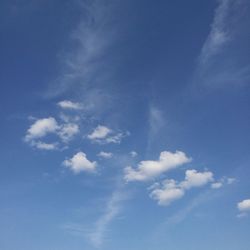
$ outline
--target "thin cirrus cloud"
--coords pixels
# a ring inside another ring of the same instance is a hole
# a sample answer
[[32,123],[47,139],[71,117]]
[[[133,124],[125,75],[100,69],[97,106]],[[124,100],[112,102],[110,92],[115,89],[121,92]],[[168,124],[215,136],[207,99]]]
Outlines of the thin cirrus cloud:
[[205,186],[207,184],[211,182],[213,182],[213,173],[209,171],[202,172],[198,172],[198,171],[193,169],[191,170],[187,170],[185,174],[185,179],[182,181],[178,183],[178,182],[172,179],[163,181],[161,184],[157,183],[153,185],[150,189],[152,189],[150,196],[153,199],[157,200],[158,204],[166,206],[171,204],[172,202],[181,198],[184,196],[186,191],[192,188]]
[[134,181],[146,181],[154,178],[170,170],[182,165],[191,161],[191,158],[187,157],[185,153],[180,151],[177,151],[173,153],[168,151],[165,151],[161,152],[158,160],[155,160],[141,161],[135,169],[130,166],[126,167],[124,170],[125,176],[124,174],[124,178],[127,182]]
[[121,143],[121,141],[128,133],[124,134],[126,133],[119,132],[117,133],[111,129],[107,127],[102,125],[98,125],[87,137],[89,140],[95,143],[104,144],[113,143],[117,144]]
[[97,162],[95,161],[91,162],[87,157],[87,155],[83,152],[79,151],[81,152],[79,152],[72,156],[72,158],[64,160],[62,164],[67,167],[73,172],[76,174],[78,174],[82,172],[95,172],[97,166]]
[[74,110],[79,110],[83,109],[83,108],[82,104],[77,102],[73,102],[69,100],[63,100],[65,101],[61,101],[57,103],[58,106],[63,109]]
[[[249,51],[249,37],[244,36],[248,32],[249,22],[248,14],[246,10],[250,7],[249,1],[245,0],[219,0],[217,9],[215,11],[213,22],[212,22],[210,31],[205,42],[202,47],[198,60],[198,64],[195,71],[194,77],[195,83],[204,85],[202,86],[217,87],[224,86],[230,84],[241,86],[248,84],[250,77],[250,65],[245,61],[240,58],[244,58],[242,51],[237,48],[242,47]],[[243,44],[241,40],[248,41]]]

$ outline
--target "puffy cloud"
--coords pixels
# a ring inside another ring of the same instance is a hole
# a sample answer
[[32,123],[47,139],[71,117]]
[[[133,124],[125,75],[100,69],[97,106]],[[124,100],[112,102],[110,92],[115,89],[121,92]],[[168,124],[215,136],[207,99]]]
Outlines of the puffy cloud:
[[87,135],[88,139],[89,139],[94,142],[102,144],[115,143],[120,143],[123,137],[127,135],[128,134],[120,133],[115,133],[114,131],[107,127],[106,126],[98,125],[93,131],[91,134]]
[[109,134],[113,131],[107,127],[99,125],[94,129],[94,131],[92,133],[87,136],[90,140],[97,140],[106,138],[108,135]]
[[75,173],[77,174],[81,172],[94,172],[96,168],[97,164],[95,161],[92,162],[88,160],[86,154],[83,152],[79,152],[75,154],[71,159],[67,159],[63,161],[63,165],[69,168]]
[[113,157],[113,154],[110,152],[106,152],[102,151],[97,155],[102,158],[108,159]]
[[185,179],[182,183],[181,181],[181,186],[185,189],[189,189],[193,187],[197,187],[205,185],[208,183],[213,181],[213,173],[208,171],[202,172],[197,172],[197,171],[193,169],[191,170],[187,170],[186,173]]
[[221,182],[215,182],[211,184],[211,188],[214,189],[218,189],[222,187],[223,185],[223,183]]
[[185,176],[185,180],[181,182],[177,183],[176,181],[172,179],[163,181],[161,185],[157,183],[151,186],[150,190],[152,190],[150,194],[150,198],[157,200],[158,204],[161,205],[168,205],[172,203],[174,201],[183,197],[186,191],[194,187],[200,187],[205,185],[213,181],[213,173],[207,171],[203,172],[199,172],[195,170],[187,170]]
[[45,137],[50,134],[56,135],[60,138],[62,142],[66,143],[70,141],[78,132],[79,134],[79,127],[77,124],[73,123],[58,124],[58,123],[55,118],[51,117],[47,117],[49,118],[44,118],[36,120],[33,123],[27,131],[24,140],[31,145],[31,146],[41,150],[53,150],[58,149],[58,146],[60,146],[60,142],[48,143],[44,142],[40,140],[40,139]]
[[168,205],[174,201],[184,196],[185,192],[182,188],[178,187],[178,186],[174,180],[168,180],[164,181],[162,188],[157,188],[152,191],[150,195],[150,197],[156,200],[157,200],[159,205]]
[[237,206],[240,212],[250,212],[250,199],[246,199],[242,201],[237,204]]
[[65,101],[61,101],[57,103],[58,106],[63,109],[79,110],[83,108],[81,104],[76,102],[74,102],[67,100],[63,100]]
[[63,124],[58,132],[59,137],[65,142],[67,142],[73,138],[78,132],[79,134],[79,126],[77,124],[71,123],[66,123],[68,124]]
[[134,169],[130,166],[126,167],[124,171],[125,173],[124,179],[127,181],[145,181],[151,179],[160,175],[163,173],[182,165],[191,161],[191,158],[188,158],[184,152],[178,151],[174,153],[168,151],[164,151],[160,153],[160,155],[159,160],[153,161],[154,160],[145,161],[141,161],[138,165],[137,169]]
[[55,118],[51,117],[47,118],[40,119],[36,121],[31,125],[26,134],[25,139],[26,141],[30,141],[34,139],[43,137],[50,133],[55,133],[58,129],[59,127]]

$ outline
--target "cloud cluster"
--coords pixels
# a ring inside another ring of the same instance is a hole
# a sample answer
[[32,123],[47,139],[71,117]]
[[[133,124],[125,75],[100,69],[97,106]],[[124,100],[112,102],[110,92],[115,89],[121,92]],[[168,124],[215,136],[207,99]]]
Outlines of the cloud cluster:
[[124,171],[125,171],[125,175],[124,178],[127,182],[132,181],[144,181],[152,179],[170,170],[182,165],[191,161],[191,158],[187,157],[185,153],[180,151],[177,151],[174,153],[168,151],[165,151],[161,152],[158,160],[154,160],[142,161],[138,164],[137,168],[135,169],[130,166],[126,167]]
[[121,143],[122,138],[126,136],[127,134],[127,133],[125,134],[121,132],[116,133],[116,132],[111,129],[107,127],[102,125],[98,125],[87,137],[88,139],[95,143],[102,144],[114,143],[117,144]]
[[44,138],[49,135],[55,135],[59,137],[62,142],[66,143],[70,141],[78,132],[79,134],[79,128],[78,124],[70,123],[59,124],[54,117],[47,117],[49,118],[44,118],[36,120],[30,127],[27,131],[24,140],[32,146],[38,149],[45,150],[53,150],[58,148],[59,142],[47,143],[40,140]]
[[192,188],[199,187],[201,187],[213,181],[213,173],[208,171],[203,172],[199,172],[193,169],[191,170],[187,170],[185,174],[185,180],[179,183],[172,179],[163,181],[161,184],[157,183],[153,185],[150,189],[152,190],[150,194],[150,198],[157,200],[158,204],[161,205],[168,205],[172,203],[174,201],[183,197],[186,191]]
[[67,167],[75,173],[77,174],[81,172],[94,172],[96,169],[97,164],[94,160],[92,163],[89,159],[88,161],[86,154],[83,152],[77,152],[72,158],[64,160],[63,163],[63,165]]

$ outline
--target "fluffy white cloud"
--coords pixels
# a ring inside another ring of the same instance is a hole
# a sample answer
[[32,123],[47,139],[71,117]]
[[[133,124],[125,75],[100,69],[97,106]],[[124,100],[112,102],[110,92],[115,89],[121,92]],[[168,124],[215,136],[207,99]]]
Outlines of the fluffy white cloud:
[[219,180],[211,184],[211,188],[214,189],[218,189],[224,186],[225,185],[229,185],[233,184],[236,180],[237,179],[233,178],[224,177]]
[[167,180],[163,182],[163,184],[162,188],[157,188],[152,191],[150,195],[150,197],[156,200],[157,200],[159,205],[168,205],[174,201],[184,196],[185,192],[182,188],[178,187],[178,186],[174,180]]
[[204,172],[199,172],[195,170],[187,170],[185,176],[185,180],[181,182],[178,183],[174,180],[167,180],[163,181],[161,185],[157,183],[151,186],[150,190],[152,190],[150,194],[150,198],[157,200],[158,204],[161,205],[168,205],[174,201],[183,197],[187,189],[188,190],[194,187],[200,187],[205,185],[213,181],[213,173],[208,171]]
[[86,154],[83,152],[79,152],[75,154],[71,159],[67,159],[63,161],[63,165],[69,168],[75,173],[77,174],[81,172],[94,172],[96,168],[97,164],[95,161],[92,162],[88,160]]
[[250,199],[246,199],[242,201],[237,204],[237,206],[240,212],[250,212]]
[[79,133],[80,129],[79,131],[79,126],[77,124],[71,123],[66,123],[68,124],[63,124],[60,128],[60,130],[58,132],[59,137],[65,142],[67,142],[73,138],[77,133]]
[[113,157],[113,154],[110,152],[106,152],[102,151],[97,155],[102,158],[108,159]]
[[90,140],[96,140],[106,138],[108,135],[109,134],[113,131],[107,127],[99,125],[94,129],[94,131],[92,133],[87,136]]
[[67,100],[63,100],[65,101],[61,101],[56,104],[63,109],[79,110],[83,108],[81,104],[76,102],[74,102]]
[[70,141],[78,132],[79,134],[79,127],[77,124],[73,123],[58,124],[58,123],[55,118],[51,117],[40,119],[39,119],[35,121],[34,122],[27,131],[24,139],[28,143],[33,147],[43,150],[53,150],[57,149],[60,145],[60,143],[59,142],[49,143],[44,142],[40,140],[40,139],[45,137],[50,134],[56,135],[60,138],[62,142],[66,143]]
[[106,126],[98,125],[93,131],[91,134],[87,135],[88,139],[89,139],[94,142],[102,144],[113,143],[120,143],[123,137],[127,135],[120,132],[121,133],[115,133],[114,131],[107,127]]
[[34,139],[43,137],[50,133],[53,133],[57,131],[59,127],[56,120],[52,117],[48,117],[50,118],[46,118],[40,119],[36,121],[31,125],[26,134],[25,139],[26,141],[30,141]]
[[160,175],[165,172],[191,161],[191,158],[188,158],[184,152],[178,151],[174,153],[168,151],[164,151],[160,153],[160,155],[159,160],[153,161],[154,160],[145,161],[141,161],[138,165],[137,169],[133,169],[130,165],[124,169],[125,173],[124,179],[127,181],[145,181],[151,179]]
[[197,171],[193,169],[191,170],[187,170],[186,173],[185,180],[179,185],[185,189],[189,189],[193,187],[197,187],[205,185],[208,183],[213,181],[213,173],[208,171],[202,172],[197,172]]

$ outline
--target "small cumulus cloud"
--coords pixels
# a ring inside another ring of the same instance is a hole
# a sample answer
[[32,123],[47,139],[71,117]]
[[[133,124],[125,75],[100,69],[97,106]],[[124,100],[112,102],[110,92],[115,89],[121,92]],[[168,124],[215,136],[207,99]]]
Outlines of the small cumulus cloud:
[[139,154],[135,151],[131,151],[130,154],[131,157],[135,157]]
[[80,132],[78,124],[74,123],[69,123],[59,124],[54,117],[47,117],[49,118],[45,118],[34,120],[33,124],[32,124],[26,132],[25,136],[24,141],[31,145],[31,146],[41,150],[55,150],[59,148],[60,144],[57,140],[57,142],[49,143],[40,140],[50,135],[54,135],[60,138],[60,139],[63,143],[67,143],[71,140],[72,140],[75,135]]
[[178,182],[172,179],[163,181],[162,184],[157,183],[152,186],[151,186],[150,190],[152,190],[150,194],[150,198],[157,200],[158,204],[160,205],[164,205],[166,206],[172,203],[172,202],[181,198],[184,196],[186,191],[192,188],[204,186],[213,181],[213,173],[208,171],[202,172],[198,172],[197,170],[191,169],[193,170],[187,170],[185,174],[185,180],[181,182],[178,183]]
[[102,158],[109,159],[113,157],[113,154],[110,152],[106,152],[102,151],[97,155]]
[[120,132],[117,133],[111,129],[105,126],[99,125],[88,135],[87,134],[87,138],[93,142],[101,144],[105,144],[112,143],[119,144],[123,138],[124,137],[129,134]]
[[89,159],[88,161],[86,154],[83,152],[77,152],[72,158],[64,160],[63,163],[63,165],[67,167],[71,170],[76,174],[80,173],[81,172],[93,172],[96,170],[97,164],[94,160],[92,163]]
[[79,110],[83,109],[83,108],[82,104],[81,104],[77,102],[73,102],[68,100],[63,100],[65,101],[61,101],[57,103],[58,106],[63,109],[74,110]]
[[144,181],[149,180],[162,174],[170,170],[182,165],[191,161],[191,158],[187,157],[185,153],[180,151],[177,151],[174,153],[168,151],[164,151],[162,152],[161,152],[158,160],[154,160],[142,161],[139,163],[137,168],[135,169],[130,166],[126,167],[124,170],[125,174],[124,179],[127,181]]
[[246,199],[244,200],[240,201],[242,202],[238,202],[237,207],[240,213],[240,214],[237,215],[238,218],[239,216],[239,218],[247,216],[250,212],[250,199]]

